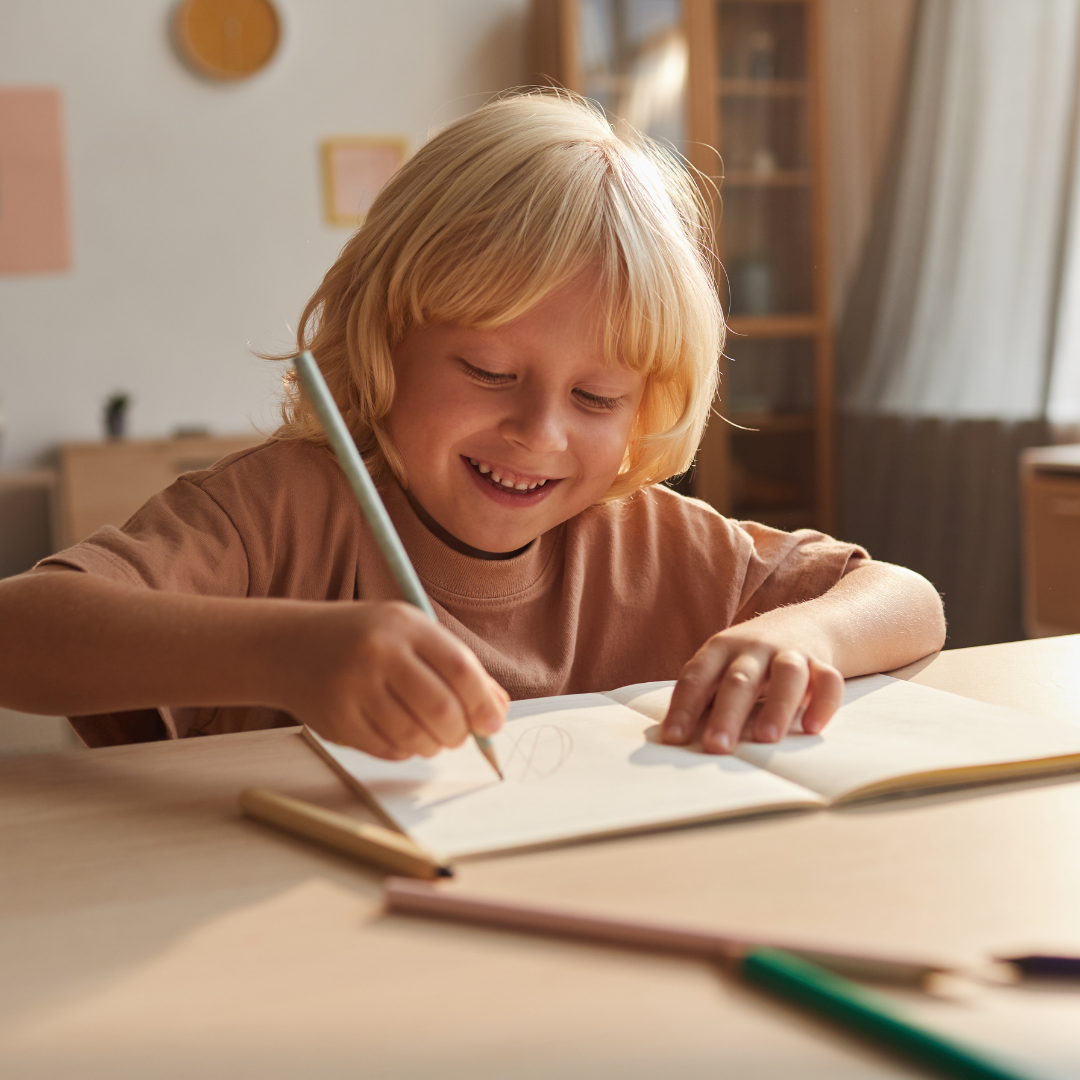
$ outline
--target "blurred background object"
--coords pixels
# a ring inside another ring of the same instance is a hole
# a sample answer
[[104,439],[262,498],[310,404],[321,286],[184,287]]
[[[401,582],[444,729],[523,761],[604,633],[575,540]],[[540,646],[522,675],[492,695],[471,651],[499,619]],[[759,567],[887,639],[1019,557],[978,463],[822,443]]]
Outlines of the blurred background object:
[[62,444],[58,449],[59,465],[57,481],[53,544],[57,551],[76,544],[104,525],[121,525],[152,496],[169,485],[182,473],[204,470],[225,456],[241,451],[262,441],[258,432],[246,436],[218,437],[207,435],[190,435],[170,439]]
[[126,434],[128,409],[131,402],[130,395],[118,391],[107,398],[104,406],[103,417],[106,438],[113,440],[123,439]]
[[280,24],[277,12],[270,0],[184,0],[176,5],[172,23],[173,40],[180,57],[198,73],[212,79],[231,80],[249,77],[268,64],[278,48],[280,37]]
[[403,162],[409,151],[404,139],[375,139],[352,136],[324,140],[321,147],[326,220],[331,224],[355,229],[363,220],[380,189]]
[[1029,637],[1038,637],[1080,633],[1080,445],[1064,445],[1026,450],[1021,455],[1022,492],[1024,509],[1024,624]]
[[1021,450],[1069,435],[1053,427],[1080,421],[1080,225],[1076,210],[1080,69],[1080,4],[1013,1],[921,0],[897,123],[869,238],[847,299],[839,336],[841,435],[842,533],[867,544],[878,557],[910,566],[927,576],[945,594],[950,646],[976,645],[1022,637],[1019,459]]

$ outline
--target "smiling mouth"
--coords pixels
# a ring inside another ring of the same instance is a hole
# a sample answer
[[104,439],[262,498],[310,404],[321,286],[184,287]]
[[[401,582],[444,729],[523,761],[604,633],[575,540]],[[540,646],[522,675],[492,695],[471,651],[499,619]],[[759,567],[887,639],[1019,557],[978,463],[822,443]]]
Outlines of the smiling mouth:
[[488,465],[472,457],[467,459],[471,468],[493,486],[502,491],[519,494],[531,494],[541,489],[551,481],[558,482],[552,478],[544,478],[537,480],[518,479],[512,474],[503,475],[499,469]]

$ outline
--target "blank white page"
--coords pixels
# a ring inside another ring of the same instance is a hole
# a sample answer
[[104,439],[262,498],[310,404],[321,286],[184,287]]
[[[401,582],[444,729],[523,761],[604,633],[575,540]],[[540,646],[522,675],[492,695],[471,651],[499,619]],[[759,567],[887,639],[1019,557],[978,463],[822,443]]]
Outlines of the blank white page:
[[868,795],[1056,771],[1080,766],[1080,725],[1025,713],[882,675],[847,680],[844,704],[820,735],[792,734],[778,744],[741,743],[737,753],[740,758],[824,795],[830,802]]
[[429,759],[389,762],[319,739],[320,746],[349,777],[361,784],[398,826],[432,854],[447,859],[651,829],[774,809],[821,806],[824,800],[803,788],[732,757],[719,758],[655,742],[655,722],[600,695],[580,695],[513,702],[505,729],[492,740],[507,779],[500,783],[472,741]]

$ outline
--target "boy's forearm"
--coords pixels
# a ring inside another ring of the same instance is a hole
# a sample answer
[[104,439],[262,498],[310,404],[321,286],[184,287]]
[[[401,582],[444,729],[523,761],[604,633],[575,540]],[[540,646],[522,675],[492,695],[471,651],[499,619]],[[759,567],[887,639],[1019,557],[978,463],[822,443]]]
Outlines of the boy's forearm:
[[838,668],[845,677],[892,670],[943,648],[945,637],[945,620],[940,597],[929,581],[912,571],[883,562],[868,561],[854,568],[825,594],[813,600],[768,612],[744,623],[738,629],[757,628],[770,634],[808,641],[817,658]]
[[138,589],[81,573],[59,570],[0,581],[0,704],[23,711],[61,715],[78,715],[162,705],[280,705],[275,670],[280,668],[281,617],[300,604],[292,601],[257,601],[172,594]]

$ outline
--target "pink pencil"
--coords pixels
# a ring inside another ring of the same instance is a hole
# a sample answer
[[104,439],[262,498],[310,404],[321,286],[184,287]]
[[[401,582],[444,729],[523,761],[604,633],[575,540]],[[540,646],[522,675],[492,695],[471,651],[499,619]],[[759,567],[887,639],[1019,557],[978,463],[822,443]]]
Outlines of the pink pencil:
[[962,974],[953,966],[919,959],[873,956],[786,942],[767,942],[661,923],[599,916],[563,908],[505,902],[457,891],[445,891],[415,880],[393,877],[387,879],[383,891],[388,912],[421,915],[487,926],[648,950],[724,963],[739,962],[749,950],[764,947],[782,949],[838,973],[865,980],[922,986],[936,976]]

